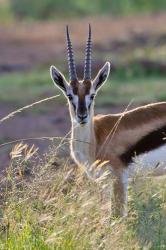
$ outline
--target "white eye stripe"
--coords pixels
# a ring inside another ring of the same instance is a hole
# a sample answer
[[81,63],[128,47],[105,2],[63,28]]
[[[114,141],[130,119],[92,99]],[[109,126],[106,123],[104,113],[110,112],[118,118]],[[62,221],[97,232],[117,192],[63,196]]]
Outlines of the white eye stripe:
[[86,95],[85,98],[86,108],[88,109],[90,104],[92,103],[91,96],[92,95]]
[[78,106],[78,96],[76,95],[72,95],[74,96],[73,100],[76,106],[77,104]]
[[[78,109],[79,101],[79,96],[74,94],[71,90],[70,92],[67,93],[67,96],[69,96],[73,97],[71,99],[68,97],[68,98],[73,105],[75,106],[76,110]],[[90,98],[95,95],[94,91],[91,91],[90,94],[89,94],[85,96],[85,105],[88,111],[88,108],[89,110],[91,103],[92,105],[93,99],[94,98]]]
[[78,102],[78,96],[74,94],[72,90],[68,91],[66,94],[68,98],[69,96],[69,100],[71,98],[73,103],[76,105]]

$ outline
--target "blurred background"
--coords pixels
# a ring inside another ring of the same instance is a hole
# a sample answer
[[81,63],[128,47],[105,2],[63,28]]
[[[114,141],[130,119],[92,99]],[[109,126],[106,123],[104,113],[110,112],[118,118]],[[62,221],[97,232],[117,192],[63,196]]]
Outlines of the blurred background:
[[[107,59],[112,65],[111,73],[108,81],[100,92],[96,100],[96,113],[113,113],[122,111],[129,105],[129,109],[139,105],[156,101],[166,101],[166,0],[160,0],[97,0],[93,1],[85,0],[6,0],[0,0],[0,119],[12,111],[28,104],[59,93],[58,89],[54,87],[49,74],[49,66],[54,64],[68,77],[68,71],[66,57],[65,32],[65,25],[69,24],[77,65],[77,69],[79,77],[83,75],[84,54],[89,22],[92,26],[93,40],[93,60],[92,67],[94,76]],[[62,95],[56,99],[29,109],[0,124],[0,169],[4,168],[9,157],[9,152],[12,145],[2,146],[3,143],[24,138],[50,136],[64,136],[70,129],[70,121],[65,98]],[[32,140],[31,143],[35,143],[40,148],[40,152],[44,152],[51,143],[45,140]]]

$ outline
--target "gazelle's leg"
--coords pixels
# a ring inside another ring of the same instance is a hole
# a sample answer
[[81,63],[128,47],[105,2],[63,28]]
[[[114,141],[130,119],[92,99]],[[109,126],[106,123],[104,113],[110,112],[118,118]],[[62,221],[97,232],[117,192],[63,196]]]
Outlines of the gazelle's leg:
[[115,178],[113,182],[112,203],[111,201],[112,207],[112,215],[115,216],[126,216],[127,214],[127,198],[128,180],[128,170],[126,169],[124,169],[119,172],[118,173]]

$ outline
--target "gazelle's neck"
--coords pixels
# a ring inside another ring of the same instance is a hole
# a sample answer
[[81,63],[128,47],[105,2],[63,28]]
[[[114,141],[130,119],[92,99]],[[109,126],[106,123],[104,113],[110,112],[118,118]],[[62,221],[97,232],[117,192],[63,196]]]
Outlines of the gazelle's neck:
[[71,152],[72,156],[78,165],[82,166],[83,167],[88,171],[88,166],[90,166],[95,160],[96,142],[95,137],[93,119],[93,115],[87,123],[83,125],[76,123],[72,117],[71,115],[72,128],[71,135]]

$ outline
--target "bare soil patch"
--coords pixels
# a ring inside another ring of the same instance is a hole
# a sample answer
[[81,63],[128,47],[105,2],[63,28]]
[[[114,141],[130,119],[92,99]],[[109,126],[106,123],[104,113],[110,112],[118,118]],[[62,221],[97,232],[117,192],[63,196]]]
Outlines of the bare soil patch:
[[166,41],[166,26],[162,24],[166,23],[166,14],[161,14],[159,15],[139,16],[119,18],[111,17],[98,17],[61,21],[27,23],[21,22],[0,26],[0,72],[6,72],[28,70],[38,66],[42,64],[46,64],[56,62],[60,63],[66,57],[65,40],[65,27],[66,23],[69,23],[71,30],[74,47],[77,51],[79,53],[83,54],[83,47],[84,49],[87,35],[88,23],[91,23],[93,30],[93,38],[95,51],[118,51],[119,48],[122,48],[128,44],[130,49],[132,48],[130,41],[132,41],[137,44],[144,44],[152,38],[159,36],[158,42]]

